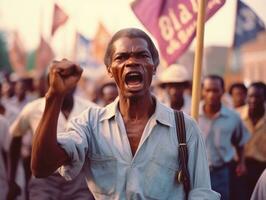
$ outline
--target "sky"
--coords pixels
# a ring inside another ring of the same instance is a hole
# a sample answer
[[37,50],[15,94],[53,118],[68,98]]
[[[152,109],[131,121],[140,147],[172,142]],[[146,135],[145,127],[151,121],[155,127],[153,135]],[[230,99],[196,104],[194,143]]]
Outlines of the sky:
[[[0,30],[9,30],[7,31],[17,30],[20,34],[24,42],[25,48],[29,50],[36,48],[38,44],[41,32],[46,39],[50,41],[55,51],[64,56],[70,56],[73,45],[73,39],[76,32],[77,31],[88,37],[93,38],[99,21],[103,23],[111,34],[122,28],[129,27],[135,27],[145,29],[135,16],[130,7],[131,0],[61,0],[55,1],[51,0],[0,0]],[[205,30],[205,39],[204,37],[205,46],[216,45],[227,46],[231,46],[233,37],[234,29],[236,2],[236,0],[227,0],[224,6],[206,23]],[[69,19],[67,23],[57,31],[53,38],[50,38],[50,33],[51,27],[53,6],[54,2],[57,2],[65,11],[69,15]],[[242,0],[246,3],[259,15],[266,25],[266,0]]]

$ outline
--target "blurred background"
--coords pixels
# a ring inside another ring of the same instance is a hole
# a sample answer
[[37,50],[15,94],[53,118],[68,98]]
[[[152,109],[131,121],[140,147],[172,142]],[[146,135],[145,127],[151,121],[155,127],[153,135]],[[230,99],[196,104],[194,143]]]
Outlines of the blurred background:
[[[19,76],[41,76],[46,70],[47,66],[51,60],[66,58],[73,60],[81,64],[86,70],[86,75],[95,77],[102,74],[105,69],[102,61],[106,44],[113,33],[122,28],[129,27],[135,27],[147,30],[141,23],[135,15],[131,8],[132,0],[100,0],[94,1],[78,0],[74,1],[68,0],[55,1],[49,0],[0,0],[0,72],[14,72]],[[242,45],[236,51],[233,45],[237,12],[236,13],[237,0],[227,0],[224,6],[215,13],[206,23],[205,28],[203,68],[203,74],[215,73],[224,77],[227,86],[233,81],[243,81],[247,84],[253,81],[265,81],[266,77],[266,35],[263,30],[255,37]],[[264,23],[266,22],[266,4],[265,0],[246,0],[242,1],[251,8]],[[177,61],[182,64],[186,65],[192,77],[194,53],[195,41],[189,47]]]

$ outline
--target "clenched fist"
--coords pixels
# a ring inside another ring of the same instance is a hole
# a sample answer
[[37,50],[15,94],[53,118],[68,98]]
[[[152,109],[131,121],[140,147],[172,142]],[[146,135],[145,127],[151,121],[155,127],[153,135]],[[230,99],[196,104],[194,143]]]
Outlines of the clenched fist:
[[54,95],[59,96],[63,96],[72,90],[77,84],[81,76],[82,72],[83,71],[81,67],[74,63],[66,59],[64,59],[60,61],[53,61],[52,65],[49,72],[49,88],[47,94],[48,96]]

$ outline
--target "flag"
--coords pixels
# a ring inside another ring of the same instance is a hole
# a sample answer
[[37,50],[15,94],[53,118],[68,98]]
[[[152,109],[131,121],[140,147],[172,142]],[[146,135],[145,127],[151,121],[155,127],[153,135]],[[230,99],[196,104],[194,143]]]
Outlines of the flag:
[[95,36],[92,42],[92,55],[99,63],[103,63],[103,61],[107,45],[111,37],[111,35],[102,23],[99,23],[98,28],[96,32]]
[[42,38],[41,36],[39,45],[36,51],[35,66],[36,73],[39,75],[43,75],[45,72],[49,64],[50,64],[54,57],[54,53],[52,49],[48,43],[47,43],[43,37]]
[[84,68],[87,67],[98,67],[99,65],[99,64],[92,56],[91,50],[92,46],[92,41],[88,38],[87,38],[83,35],[82,34],[77,32],[76,35],[76,40],[74,52],[74,58],[75,62],[76,62]]
[[265,26],[263,22],[256,14],[253,10],[241,1],[238,1],[237,6],[236,16],[235,33],[234,38],[233,47],[238,48],[243,44],[251,40],[256,38],[257,34],[262,31],[265,31]]
[[[143,24],[147,29],[156,39],[162,56],[168,64],[175,63],[178,58],[186,51],[196,34],[196,26],[198,7],[198,1],[194,0],[189,1],[187,0],[137,0],[131,4],[134,13],[137,17]],[[205,21],[209,19],[225,2],[225,0],[207,0],[206,13]]]
[[27,55],[23,44],[18,32],[14,32],[13,35],[13,36],[9,50],[8,55],[9,53],[9,61],[14,72],[15,72],[19,75],[22,75],[26,73],[26,69]]
[[52,26],[51,35],[53,36],[57,29],[62,25],[68,20],[68,15],[56,4],[54,4],[54,8],[53,19]]

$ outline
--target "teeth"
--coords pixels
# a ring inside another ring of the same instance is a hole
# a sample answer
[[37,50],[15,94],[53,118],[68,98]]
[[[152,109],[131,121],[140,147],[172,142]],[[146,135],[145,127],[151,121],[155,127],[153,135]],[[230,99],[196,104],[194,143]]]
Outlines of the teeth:
[[131,75],[136,75],[140,74],[136,72],[132,72],[132,73],[129,74]]
[[132,83],[136,84],[141,82],[142,80],[141,74],[138,72],[130,72],[126,75],[126,79],[125,80],[127,84],[134,84]]

